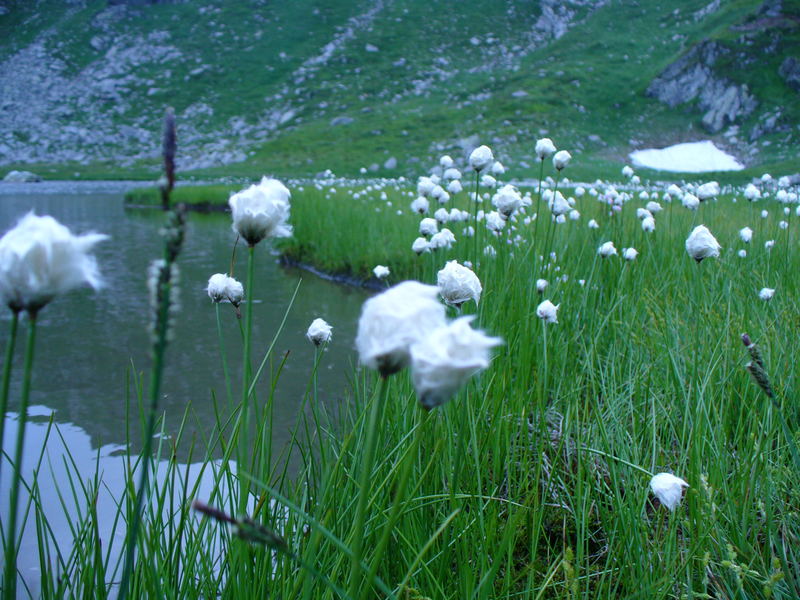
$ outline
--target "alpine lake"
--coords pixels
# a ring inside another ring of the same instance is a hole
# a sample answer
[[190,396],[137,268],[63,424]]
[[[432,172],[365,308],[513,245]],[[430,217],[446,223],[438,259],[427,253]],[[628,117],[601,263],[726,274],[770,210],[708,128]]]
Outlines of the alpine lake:
[[[112,528],[111,518],[124,489],[127,452],[134,457],[140,450],[151,360],[148,324],[152,318],[146,280],[149,263],[164,254],[160,230],[166,218],[161,210],[125,208],[122,195],[134,182],[46,182],[33,184],[0,184],[0,232],[5,233],[27,212],[52,216],[76,233],[97,232],[110,236],[94,250],[105,286],[97,291],[82,289],[55,299],[39,313],[28,422],[25,437],[22,476],[29,482],[37,469],[43,507],[55,539],[68,545],[72,539],[70,523],[80,505],[72,501],[70,486],[78,481],[102,480],[97,504],[98,520],[108,517],[107,535],[124,536],[123,527]],[[212,472],[199,469],[219,421],[225,422],[233,412],[241,383],[241,332],[233,307],[222,303],[220,316],[235,402],[227,401],[215,309],[205,290],[210,275],[229,270],[235,237],[228,213],[189,213],[184,245],[179,258],[179,311],[175,314],[173,337],[168,347],[159,407],[158,433],[162,460],[175,456],[191,479],[200,477],[198,495],[209,492]],[[267,240],[256,248],[253,318],[253,364],[257,368],[275,338],[275,342],[256,393],[259,403],[272,402],[273,457],[284,461],[310,383],[317,349],[304,336],[311,321],[320,316],[333,326],[333,337],[319,360],[316,382],[317,395],[333,415],[346,401],[356,359],[353,342],[359,311],[369,292],[356,287],[335,283],[299,269],[283,267]],[[20,322],[14,358],[0,484],[0,513],[7,515],[11,469],[8,456],[13,455],[18,420],[17,407],[21,391],[26,320]],[[19,557],[21,574],[34,595],[37,588],[38,557],[34,518],[28,518]],[[0,310],[0,345],[4,350],[9,338],[10,310]],[[245,281],[246,246],[239,245],[234,276]],[[141,406],[136,393],[137,381],[145,392]],[[297,459],[289,458],[290,473],[298,468]]]

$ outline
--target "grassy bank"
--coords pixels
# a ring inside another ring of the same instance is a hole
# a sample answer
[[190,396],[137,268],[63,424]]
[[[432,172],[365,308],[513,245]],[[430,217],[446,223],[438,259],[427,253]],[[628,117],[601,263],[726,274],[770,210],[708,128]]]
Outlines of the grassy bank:
[[[240,189],[242,185],[224,184],[207,184],[209,185],[185,186],[176,186],[172,192],[171,199],[172,203],[181,203],[196,207],[202,207],[213,210],[224,210],[227,206],[227,201],[231,193]],[[135,206],[147,206],[160,207],[162,202],[160,189],[154,187],[132,189],[125,194],[124,201],[126,205]]]

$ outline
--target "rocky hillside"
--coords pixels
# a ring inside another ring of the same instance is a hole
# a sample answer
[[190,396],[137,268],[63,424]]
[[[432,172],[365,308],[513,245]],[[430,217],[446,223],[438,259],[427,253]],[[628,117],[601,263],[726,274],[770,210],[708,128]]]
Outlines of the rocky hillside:
[[386,174],[410,173],[440,151],[460,152],[480,141],[490,143],[524,174],[532,165],[531,139],[546,134],[583,154],[586,165],[620,161],[634,148],[711,137],[751,165],[797,157],[800,95],[800,0],[630,2],[617,0],[496,0],[459,4],[413,0],[354,0],[273,2],[268,0],[5,0],[0,19],[0,166],[62,165],[72,170],[147,172],[156,164],[160,113],[174,105],[178,116],[182,170],[214,175],[274,172],[311,173],[331,168],[342,174],[355,174],[362,168]]

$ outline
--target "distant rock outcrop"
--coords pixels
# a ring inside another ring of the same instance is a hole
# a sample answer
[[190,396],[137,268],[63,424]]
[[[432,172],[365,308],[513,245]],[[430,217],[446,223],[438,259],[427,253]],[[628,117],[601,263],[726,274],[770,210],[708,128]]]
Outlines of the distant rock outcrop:
[[42,177],[29,171],[24,171],[12,170],[5,175],[2,182],[13,183],[33,183],[42,181]]
[[787,85],[796,91],[800,92],[800,60],[793,57],[787,57],[782,63],[779,69],[779,75],[786,81]]
[[725,126],[751,114],[759,106],[756,98],[751,95],[746,85],[738,85],[726,79],[716,76],[713,69],[715,62],[727,50],[715,42],[707,41],[694,47],[682,57],[667,67],[647,88],[647,95],[656,98],[672,107],[697,100],[698,107],[703,111],[702,123],[710,131],[715,133],[721,131]]

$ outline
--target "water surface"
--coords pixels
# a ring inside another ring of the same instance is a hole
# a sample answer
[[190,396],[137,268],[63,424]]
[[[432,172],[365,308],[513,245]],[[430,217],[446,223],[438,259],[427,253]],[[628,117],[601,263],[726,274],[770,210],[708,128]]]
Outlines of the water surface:
[[[110,235],[110,240],[98,245],[95,253],[105,284],[99,292],[82,289],[55,299],[39,313],[31,397],[31,420],[26,440],[23,472],[29,480],[40,456],[45,456],[38,479],[48,499],[44,507],[58,540],[70,543],[70,520],[81,507],[62,507],[54,489],[67,487],[65,463],[74,461],[71,469],[87,482],[99,472],[106,486],[97,511],[114,513],[114,499],[123,484],[121,456],[127,446],[136,453],[142,440],[135,384],[140,379],[147,390],[150,365],[147,325],[150,315],[145,278],[149,262],[162,256],[162,242],[158,232],[165,218],[159,210],[124,210],[122,196],[125,186],[110,183],[90,184],[0,184],[0,233],[7,231],[28,211],[51,215],[77,233],[93,231]],[[265,402],[270,390],[270,368],[287,357],[274,393],[273,454],[277,455],[287,445],[309,382],[316,349],[304,336],[313,318],[322,317],[333,326],[333,340],[319,362],[318,396],[333,413],[346,401],[354,361],[353,342],[358,314],[366,292],[327,281],[302,271],[282,268],[268,242],[257,246],[253,338],[254,364],[258,364],[275,335],[299,283],[299,289],[257,392],[259,402]],[[234,237],[227,214],[190,214],[184,248],[180,257],[180,310],[176,320],[174,341],[169,345],[159,409],[164,413],[163,433],[173,439],[181,429],[183,441],[178,449],[178,459],[187,463],[192,440],[196,444],[188,470],[195,478],[206,441],[212,434],[216,420],[213,400],[216,396],[222,420],[228,413],[214,306],[204,291],[209,275],[229,269]],[[241,337],[239,325],[231,305],[221,305],[224,338],[233,379],[233,399],[238,402],[241,376]],[[11,454],[16,432],[26,321],[19,328],[4,449]],[[37,589],[38,563],[32,518],[24,536],[19,567],[32,591]],[[4,460],[0,490],[0,515],[7,520],[10,466]],[[0,309],[0,347],[7,346],[10,311]],[[244,280],[246,248],[239,247],[235,275]],[[65,446],[73,455],[65,460]]]

